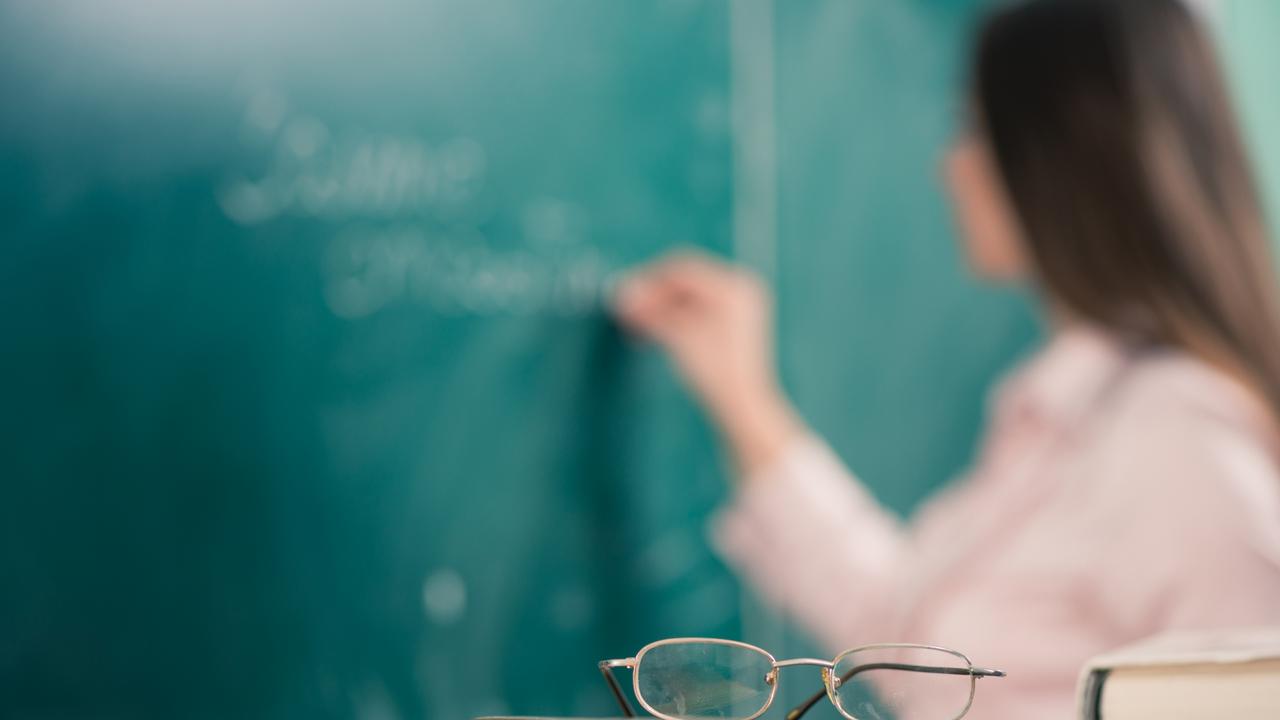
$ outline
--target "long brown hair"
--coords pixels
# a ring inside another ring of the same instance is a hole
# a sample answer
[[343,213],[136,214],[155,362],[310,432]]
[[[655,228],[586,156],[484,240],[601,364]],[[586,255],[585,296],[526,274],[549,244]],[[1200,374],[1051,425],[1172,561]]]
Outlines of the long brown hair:
[[1261,205],[1213,48],[1192,13],[1177,0],[1037,0],[1000,11],[988,20],[980,33],[973,74],[975,106],[1022,225],[1036,276],[1052,301],[1138,345],[1184,349],[1234,374],[1259,394],[1274,416],[1280,416],[1280,303]]

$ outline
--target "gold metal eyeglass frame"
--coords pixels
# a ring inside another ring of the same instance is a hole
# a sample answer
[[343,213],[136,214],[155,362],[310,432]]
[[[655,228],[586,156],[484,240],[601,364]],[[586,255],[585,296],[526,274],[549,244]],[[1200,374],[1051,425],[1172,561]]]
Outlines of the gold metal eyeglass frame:
[[[734,720],[754,720],[764,714],[774,701],[778,686],[778,670],[784,667],[808,665],[820,667],[824,687],[785,715],[785,720],[798,720],[826,694],[839,713],[849,720],[862,720],[845,709],[839,699],[838,688],[860,672],[885,669],[938,674],[965,675],[969,677],[969,693],[965,706],[954,717],[939,720],[958,720],[966,715],[972,704],[976,689],[976,680],[985,677],[1005,677],[1006,673],[999,670],[975,667],[966,655],[948,648],[910,643],[888,643],[865,645],[843,651],[830,661],[813,658],[798,658],[779,661],[762,648],[740,641],[712,638],[686,637],[659,640],[644,646],[634,657],[599,661],[599,668],[626,717],[636,717],[613,672],[615,668],[632,668],[632,688],[636,698],[645,710],[654,716],[666,720],[687,720],[657,711],[646,700],[640,691],[638,670],[646,653],[655,648],[675,644],[712,644],[744,648],[761,654],[769,659],[771,668],[765,679],[771,689],[765,704],[755,714]],[[942,666],[884,662],[857,665],[838,677],[833,671],[836,665],[847,656],[857,652],[884,649],[911,649],[943,652],[963,661],[964,666]]]

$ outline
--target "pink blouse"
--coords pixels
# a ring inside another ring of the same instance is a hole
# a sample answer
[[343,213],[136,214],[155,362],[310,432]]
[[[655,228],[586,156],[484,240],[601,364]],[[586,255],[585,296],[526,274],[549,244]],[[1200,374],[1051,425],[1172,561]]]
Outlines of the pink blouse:
[[813,436],[793,443],[773,466],[744,481],[735,499],[712,520],[712,540],[723,556],[753,583],[767,600],[793,617],[833,651],[871,642],[915,642],[950,646],[967,654],[976,665],[1004,669],[1007,679],[981,679],[970,717],[1003,720],[1073,717],[1078,669],[1093,654],[1165,629],[1280,624],[1280,453],[1261,406],[1234,380],[1187,355],[1171,353],[1132,355],[1098,331],[1080,328],[1064,331],[995,392],[987,437],[968,476],[944,489],[906,525],[882,508],[825,444]]

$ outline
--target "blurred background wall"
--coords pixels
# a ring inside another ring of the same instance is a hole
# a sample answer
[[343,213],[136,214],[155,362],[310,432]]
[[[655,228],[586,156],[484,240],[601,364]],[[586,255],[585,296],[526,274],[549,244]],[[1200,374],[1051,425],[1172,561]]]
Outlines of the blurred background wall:
[[[594,664],[672,634],[741,637],[789,654],[812,646],[742,588],[706,547],[703,521],[729,488],[711,433],[657,356],[619,334],[601,310],[617,271],[678,245],[694,245],[756,266],[778,289],[781,367],[800,408],[890,506],[906,513],[968,462],[989,382],[1037,339],[1030,302],[1012,291],[978,287],[964,275],[935,163],[955,120],[969,30],[985,4],[977,0],[644,0],[468,0],[80,2],[18,0],[0,5],[0,389],[0,589],[0,714],[9,717],[467,717],[481,713],[604,714],[614,711]],[[1270,0],[1227,0],[1204,4],[1224,48],[1274,215],[1280,205],[1280,110],[1274,87],[1280,14]]]

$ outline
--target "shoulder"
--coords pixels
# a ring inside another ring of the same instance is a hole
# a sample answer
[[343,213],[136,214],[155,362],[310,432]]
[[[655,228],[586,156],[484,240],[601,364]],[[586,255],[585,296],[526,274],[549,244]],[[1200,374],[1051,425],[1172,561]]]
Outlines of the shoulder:
[[1095,504],[1089,529],[1103,559],[1105,587],[1102,591],[1112,614],[1146,633],[1161,625],[1276,621],[1275,599],[1280,598],[1280,465],[1271,428],[1259,401],[1227,374],[1187,355],[1168,353],[1136,358],[1115,378],[1102,399],[1085,443],[1086,472],[1077,478]]
[[1184,352],[1161,351],[1135,356],[1116,377],[1101,405],[1101,412],[1110,418],[1116,431],[1132,430],[1140,436],[1153,435],[1167,439],[1201,439],[1191,444],[1197,448],[1210,441],[1229,441],[1242,442],[1266,454],[1274,455],[1277,448],[1276,432],[1260,399],[1242,384],[1223,371]]
[[[1280,528],[1280,462],[1275,431],[1260,400],[1231,376],[1185,353],[1161,352],[1134,358],[1117,377],[1100,404],[1090,440],[1099,461],[1093,468],[1110,493],[1147,506],[1157,506],[1191,524],[1218,525],[1242,523],[1246,526]],[[1280,548],[1280,533],[1272,542]]]

